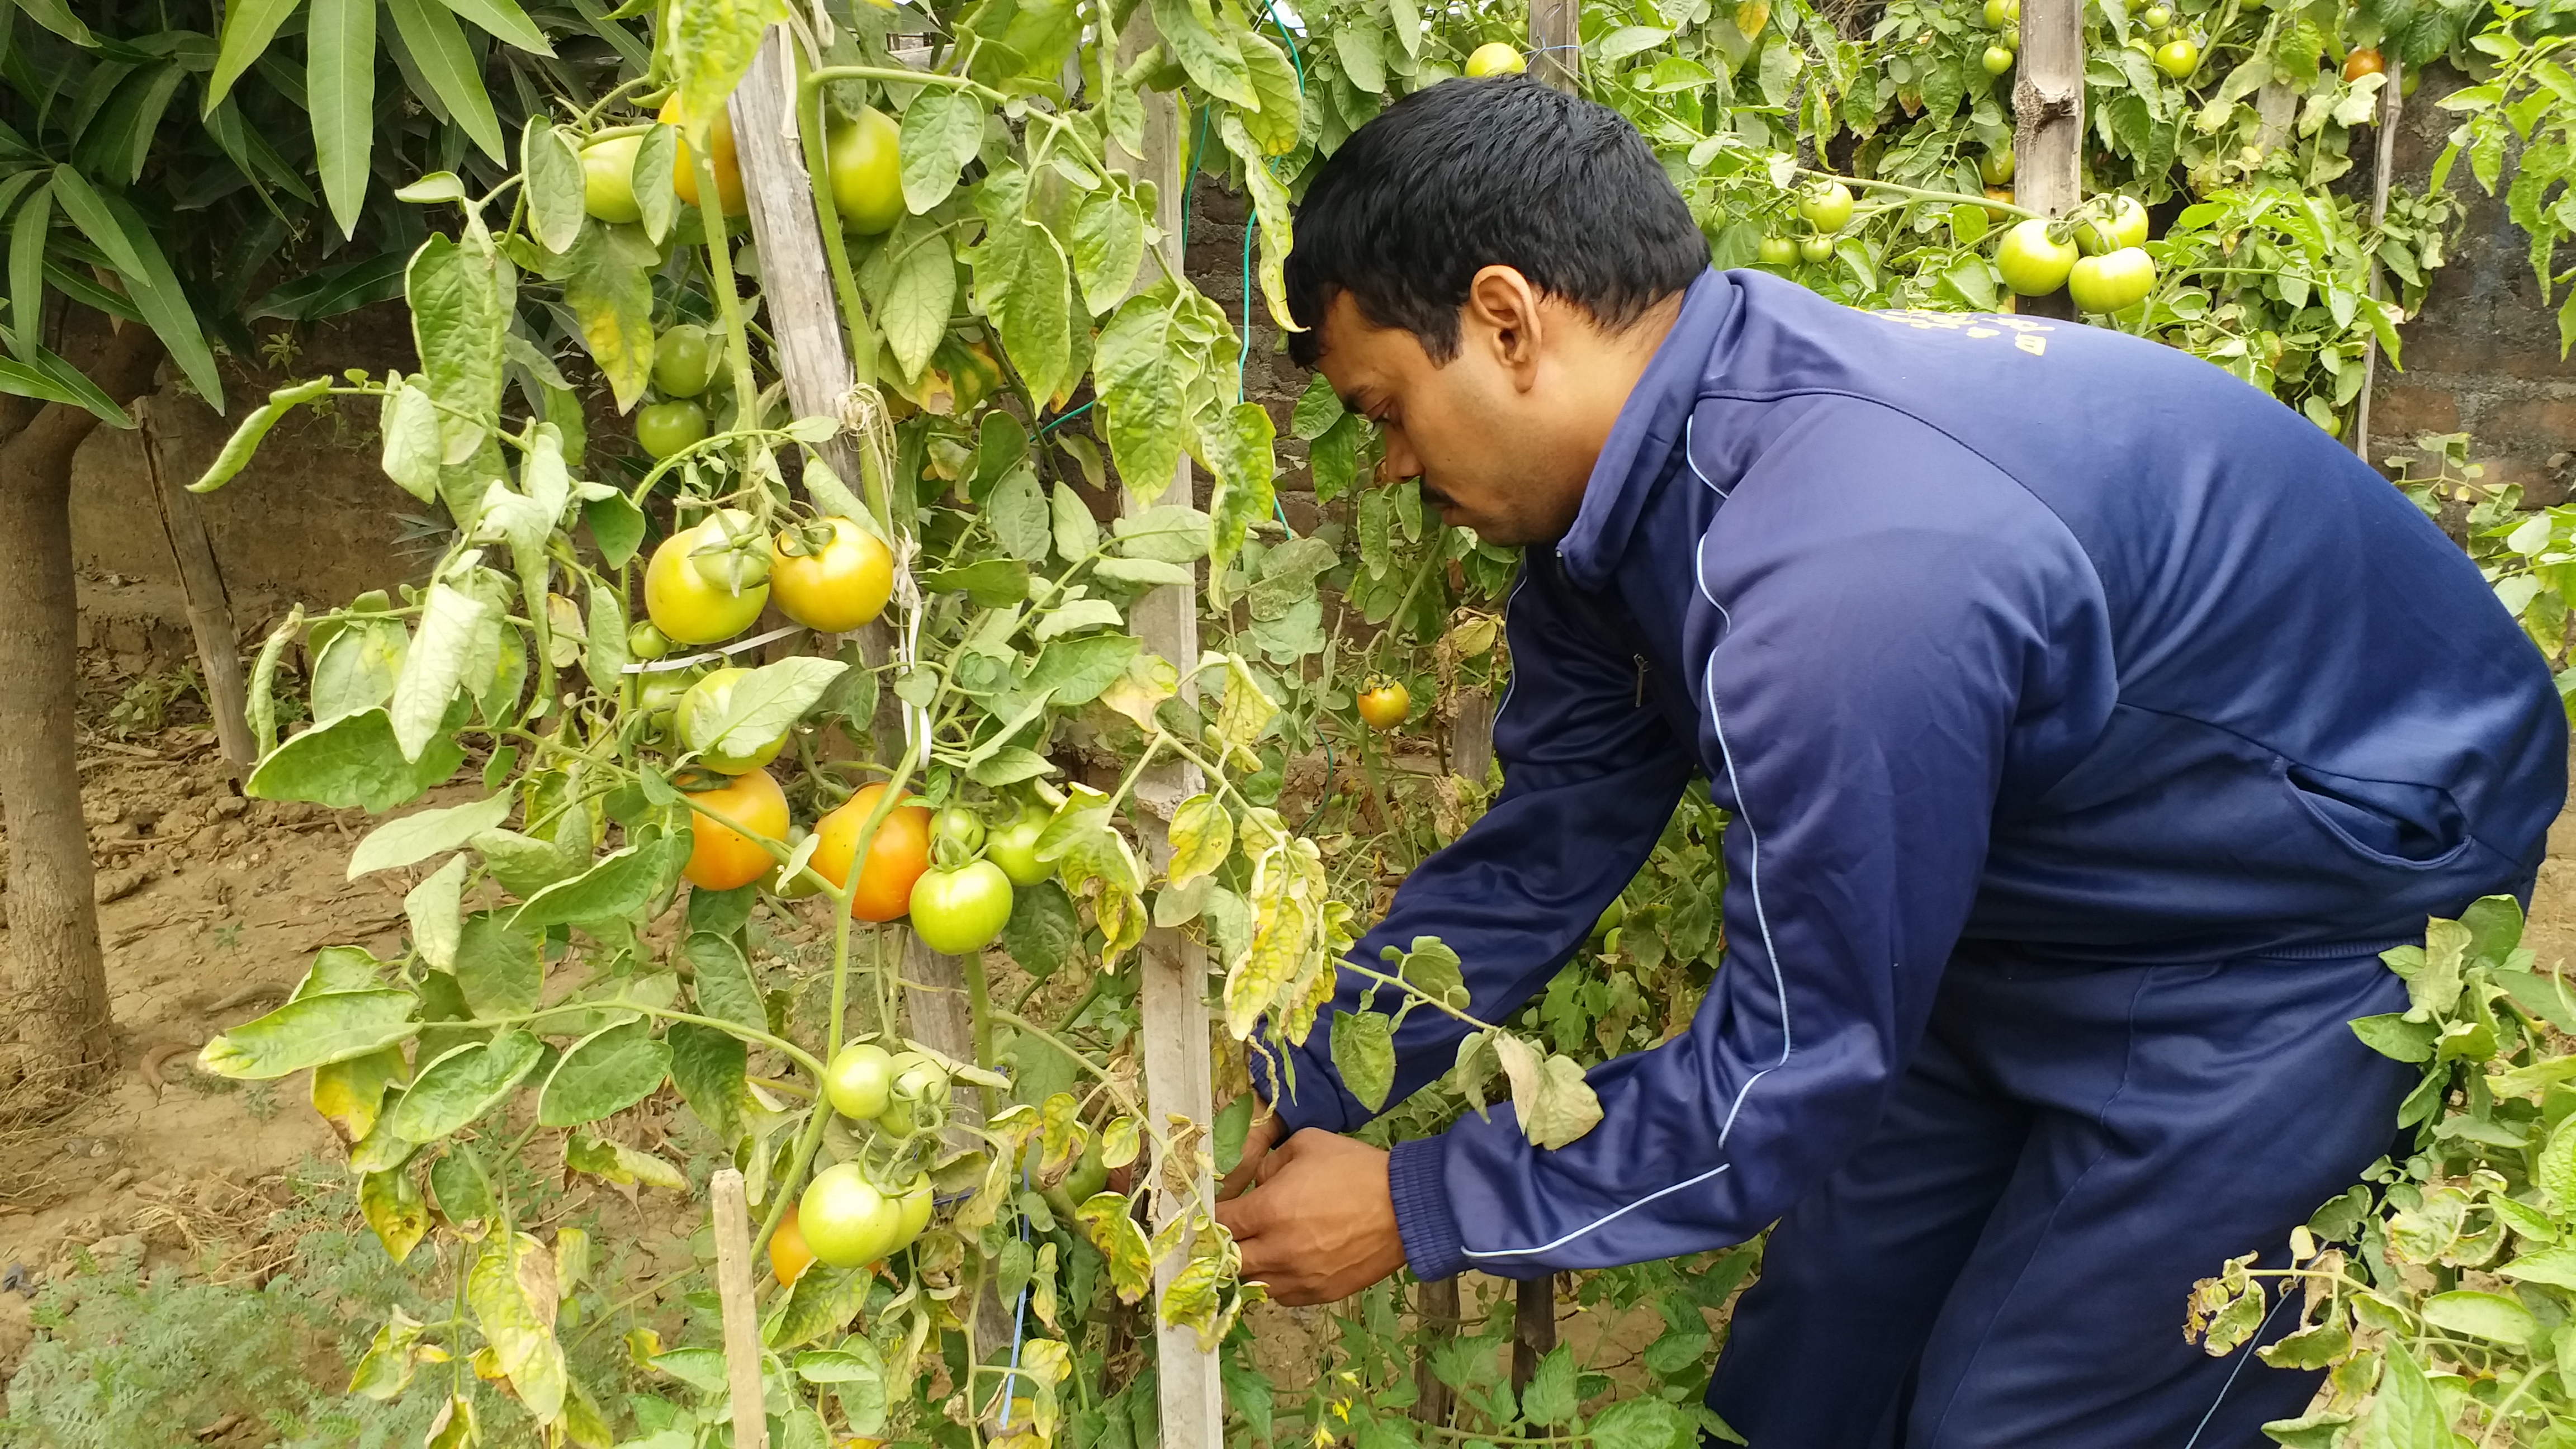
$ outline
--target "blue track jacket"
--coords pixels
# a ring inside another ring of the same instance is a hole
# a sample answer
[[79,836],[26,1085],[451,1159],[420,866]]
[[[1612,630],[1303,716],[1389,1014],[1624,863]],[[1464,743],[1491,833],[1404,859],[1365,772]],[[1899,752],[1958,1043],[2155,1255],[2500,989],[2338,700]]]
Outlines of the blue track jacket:
[[[1413,873],[1353,959],[1436,934],[1461,955],[1476,1015],[1500,1021],[1547,984],[1642,863],[1695,770],[1727,810],[1726,963],[1686,1034],[1590,1071],[1606,1119],[1560,1150],[1532,1148],[1507,1107],[1394,1150],[1391,1187],[1411,1268],[1426,1279],[1470,1268],[1511,1276],[1651,1260],[1726,1245],[1758,1233],[1859,1145],[1915,1048],[1953,950],[1996,950],[2063,967],[2352,955],[2409,938],[2486,892],[2529,892],[2564,793],[2567,725],[2545,664],[2462,553],[2390,484],[2298,414],[2208,363],[2117,332],[2032,318],[1858,312],[1766,274],[1705,273],[1619,416],[1562,544],[1532,549],[1507,610],[1514,679],[1494,728],[1505,783],[1490,813]],[[1324,1014],[1276,1105],[1288,1127],[1349,1130],[1369,1116],[1332,1073]],[[1396,1101],[1447,1069],[1463,1029],[1450,1017],[1416,1011],[1400,1032]],[[1334,1009],[1357,1010],[1361,982],[1345,973]]]

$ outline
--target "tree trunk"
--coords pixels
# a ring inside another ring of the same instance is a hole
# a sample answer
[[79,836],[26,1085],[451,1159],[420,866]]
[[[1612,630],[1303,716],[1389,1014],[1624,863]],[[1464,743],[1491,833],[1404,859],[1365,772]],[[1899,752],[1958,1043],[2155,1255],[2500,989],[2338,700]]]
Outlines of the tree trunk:
[[[72,455],[98,422],[86,410],[13,398],[0,407],[0,682],[0,805],[9,848],[7,948],[0,969],[0,1085],[13,1109],[38,1110],[59,1104],[112,1059],[113,1045],[87,835],[80,797],[75,745],[77,611],[70,527]],[[138,326],[111,333],[93,316],[82,316],[96,331],[69,340],[66,355],[114,398],[126,402],[146,391],[162,351],[150,332]]]

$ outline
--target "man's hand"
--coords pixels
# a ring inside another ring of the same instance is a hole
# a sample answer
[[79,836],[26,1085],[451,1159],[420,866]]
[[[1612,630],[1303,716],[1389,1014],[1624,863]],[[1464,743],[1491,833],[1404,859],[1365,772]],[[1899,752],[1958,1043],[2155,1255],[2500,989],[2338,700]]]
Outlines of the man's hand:
[[1351,1139],[1311,1128],[1298,1132],[1262,1162],[1254,1191],[1219,1203],[1216,1216],[1241,1245],[1243,1277],[1267,1283],[1272,1299],[1288,1305],[1318,1304],[1347,1297],[1391,1274],[1406,1262],[1391,1197],[1387,1153]]
[[1267,1103],[1263,1103],[1248,1127],[1237,1165],[1225,1175],[1220,1187],[1220,1198],[1234,1198],[1249,1190],[1258,1178],[1260,1169],[1279,1139],[1283,1123]]

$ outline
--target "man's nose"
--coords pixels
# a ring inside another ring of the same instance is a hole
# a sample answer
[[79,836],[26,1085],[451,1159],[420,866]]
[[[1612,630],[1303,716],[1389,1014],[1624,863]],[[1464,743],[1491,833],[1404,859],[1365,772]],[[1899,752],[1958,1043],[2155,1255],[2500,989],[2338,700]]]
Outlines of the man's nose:
[[1420,477],[1424,471],[1419,459],[1402,434],[1389,429],[1385,436],[1385,450],[1375,472],[1377,483],[1384,485]]

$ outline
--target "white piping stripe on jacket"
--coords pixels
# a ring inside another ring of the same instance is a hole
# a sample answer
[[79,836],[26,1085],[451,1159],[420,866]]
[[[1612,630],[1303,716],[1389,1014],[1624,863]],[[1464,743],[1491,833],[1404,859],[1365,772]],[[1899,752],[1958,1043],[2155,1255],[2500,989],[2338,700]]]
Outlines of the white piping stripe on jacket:
[[[1773,1066],[1756,1071],[1743,1085],[1721,1128],[1719,1143],[1723,1148],[1752,1089],[1764,1076],[1786,1064],[1794,1048],[1785,984],[1759,885],[1759,836],[1747,810],[1731,749],[1724,738],[1722,718],[1714,689],[1713,656],[1704,667],[1703,686],[1713,728],[1738,806],[1736,817],[1746,828],[1750,855],[1749,882],[1756,920],[1773,975],[1783,1037],[1781,1054]],[[1661,1197],[1699,1184],[1728,1171],[1732,1164],[1725,1163],[1637,1199],[1547,1243],[1519,1249],[1478,1250],[1461,1247],[1462,1256],[1475,1261],[1519,1257],[1556,1250]],[[1706,586],[1703,554],[1694,549],[1694,580],[1703,598],[1717,610],[1731,631],[1731,615]],[[1689,454],[1690,422],[1685,424],[1685,457],[1695,475],[1722,498],[1730,497],[1702,474]]]

